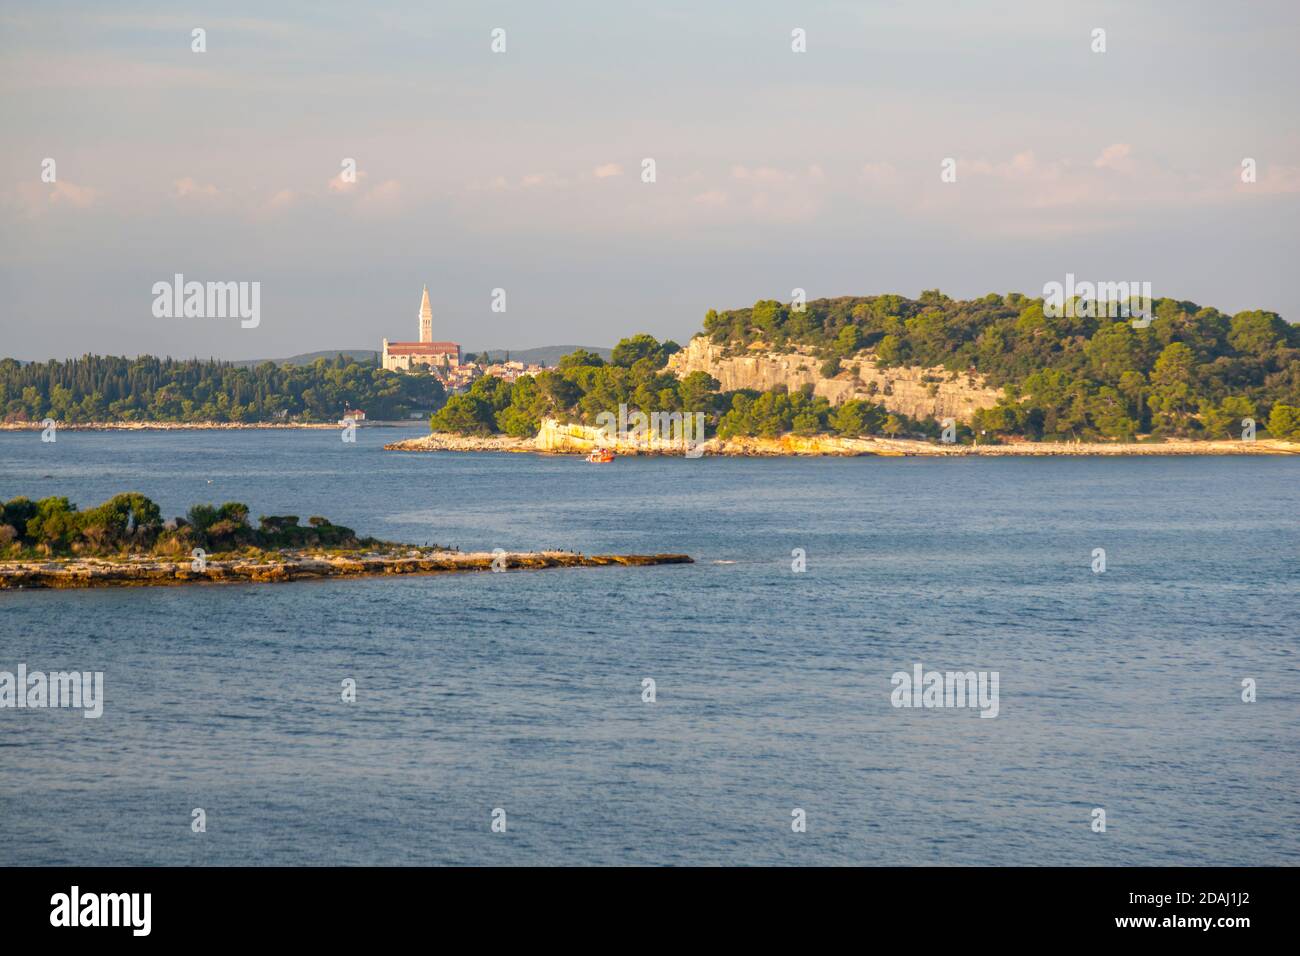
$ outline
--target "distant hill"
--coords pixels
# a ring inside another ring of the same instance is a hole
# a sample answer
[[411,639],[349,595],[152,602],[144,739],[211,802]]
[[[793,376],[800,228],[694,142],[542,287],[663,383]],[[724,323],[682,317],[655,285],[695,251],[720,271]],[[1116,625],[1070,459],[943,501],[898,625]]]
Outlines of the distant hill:
[[[557,345],[525,349],[466,349],[463,353],[477,355],[487,350],[494,359],[504,360],[508,351],[510,359],[530,364],[552,366],[558,363],[559,358],[579,348],[584,348],[608,360],[612,352],[611,348],[603,347],[567,345]],[[309,365],[321,358],[331,360],[340,354],[359,362],[378,363],[380,353],[376,350],[354,349],[337,349],[303,353],[285,358],[236,360],[230,364],[240,367],[255,367],[267,361],[280,365]]]
[[481,349],[466,349],[464,353],[478,355],[486,350],[494,360],[504,360],[508,351],[510,360],[523,362],[527,364],[538,364],[548,366],[555,366],[561,357],[581,348],[599,355],[607,361],[611,357],[612,349],[607,347],[568,345],[556,345],[525,349],[511,349],[499,348]]
[[354,349],[348,350],[336,350],[319,351],[299,354],[287,358],[234,360],[230,364],[239,367],[254,367],[268,361],[272,362],[277,365],[290,365],[295,366],[310,365],[320,358],[331,360],[340,354],[360,362],[378,363],[379,354],[377,350]]

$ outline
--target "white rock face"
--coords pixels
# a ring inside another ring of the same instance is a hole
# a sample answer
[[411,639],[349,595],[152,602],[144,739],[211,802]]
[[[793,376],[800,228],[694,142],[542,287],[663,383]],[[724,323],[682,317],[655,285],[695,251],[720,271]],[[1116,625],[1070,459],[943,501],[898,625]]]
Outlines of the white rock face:
[[868,350],[842,363],[843,371],[834,378],[823,378],[820,372],[821,362],[810,350],[800,348],[784,352],[751,350],[739,355],[724,355],[724,347],[698,335],[681,351],[669,357],[668,369],[680,377],[703,370],[719,381],[723,390],[752,389],[766,391],[783,384],[791,393],[811,383],[815,394],[837,405],[851,399],[863,399],[884,405],[888,410],[919,419],[951,417],[959,421],[969,421],[976,410],[996,405],[1000,392],[987,386],[977,373],[952,373],[942,368],[899,367],[879,368]]

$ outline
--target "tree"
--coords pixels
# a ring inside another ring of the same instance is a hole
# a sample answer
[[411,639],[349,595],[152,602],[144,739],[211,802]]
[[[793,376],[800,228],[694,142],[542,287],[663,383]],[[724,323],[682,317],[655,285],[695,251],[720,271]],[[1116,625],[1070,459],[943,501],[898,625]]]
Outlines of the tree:
[[812,411],[802,411],[792,417],[791,424],[791,430],[796,434],[802,436],[813,436],[822,430],[822,423],[820,417]]
[[1275,313],[1263,311],[1240,312],[1232,318],[1228,339],[1233,348],[1242,353],[1254,356],[1263,356],[1285,341],[1287,333],[1286,323]]
[[1268,421],[1268,433],[1275,438],[1296,441],[1300,441],[1300,407],[1279,403],[1273,406]]
[[859,400],[849,400],[840,405],[830,417],[829,424],[837,434],[847,437],[854,437],[874,433],[885,421],[883,412],[880,406]]
[[652,335],[642,333],[621,340],[613,349],[611,355],[611,364],[629,369],[640,359],[650,359],[656,367],[661,367],[667,361],[667,355],[661,345]]
[[581,367],[600,367],[605,365],[605,361],[599,355],[588,350],[579,348],[561,357],[558,363],[558,368],[563,371]]
[[1255,404],[1243,396],[1227,396],[1217,405],[1208,400],[1200,400],[1200,418],[1208,437],[1215,439],[1234,438],[1239,437],[1243,419],[1256,417]]
[[489,435],[495,430],[490,405],[470,395],[453,395],[440,410],[430,417],[431,430],[470,435]]
[[863,345],[863,336],[861,330],[855,325],[848,325],[841,329],[836,339],[836,349],[841,356],[848,357],[854,355]]
[[1153,410],[1159,413],[1165,428],[1178,429],[1185,418],[1191,391],[1192,373],[1194,358],[1190,348],[1182,342],[1172,342],[1160,353],[1151,375],[1152,392],[1151,401]]
[[787,314],[785,306],[774,300],[758,300],[751,310],[751,320],[753,328],[758,332],[765,341],[775,344],[785,339],[782,329]]
[[36,514],[27,521],[26,534],[47,553],[66,551],[73,537],[79,530],[79,516],[68,498],[52,496],[36,501]]
[[689,374],[681,380],[678,389],[682,411],[689,413],[700,412],[711,413],[714,409],[714,397],[721,384],[706,372],[697,371]]
[[905,358],[905,350],[901,339],[898,335],[887,334],[881,339],[876,348],[876,356],[879,362],[884,365],[894,365],[902,363]]
[[1089,404],[1089,416],[1103,436],[1128,441],[1134,438],[1139,424],[1128,415],[1124,399],[1116,388],[1107,386],[1100,389]]
[[977,409],[972,418],[972,430],[976,433],[988,432],[998,435],[1007,435],[1016,433],[1019,429],[1018,407],[1014,400],[1004,399],[991,408]]
[[1094,375],[1103,382],[1117,384],[1124,374],[1135,370],[1137,366],[1137,345],[1132,327],[1128,322],[1117,322],[1103,327],[1094,334],[1085,348]]
[[37,504],[24,497],[19,496],[12,499],[3,505],[1,522],[5,524],[14,527],[18,538],[31,537],[27,530],[29,521],[37,515]]

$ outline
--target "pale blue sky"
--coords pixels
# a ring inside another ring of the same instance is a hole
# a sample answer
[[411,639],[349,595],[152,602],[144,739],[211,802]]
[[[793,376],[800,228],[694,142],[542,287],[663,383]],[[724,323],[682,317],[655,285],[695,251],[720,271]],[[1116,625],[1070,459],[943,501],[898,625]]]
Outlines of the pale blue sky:
[[[1016,290],[1034,294],[1069,271],[1084,279],[1152,281],[1154,292],[1227,309],[1266,308],[1300,319],[1300,295],[1291,279],[1300,251],[1300,85],[1297,4],[1010,2],[533,2],[0,4],[0,304],[0,354],[35,360],[93,352],[259,357],[330,348],[377,348],[380,337],[413,338],[421,285],[430,284],[437,337],[477,348],[573,343],[607,345],[637,330],[685,341],[710,307],[733,308],[804,287],[811,297],[940,289],[961,297]],[[254,330],[225,319],[154,319],[150,286],[179,272],[189,279],[262,282],[262,323]],[[342,158],[354,156],[363,175],[354,187],[336,181]],[[1258,161],[1258,182],[1240,183],[1242,157]],[[191,28],[207,29],[207,53],[191,53]],[[489,311],[492,288],[507,289],[508,312]],[[956,158],[958,182],[940,183],[940,162]],[[808,53],[791,53],[790,31],[806,29]],[[640,182],[642,158],[656,159],[658,182]],[[43,158],[56,159],[58,183],[40,182]],[[489,51],[492,28],[506,29],[507,52]],[[1090,52],[1093,28],[1106,29],[1107,53]]]

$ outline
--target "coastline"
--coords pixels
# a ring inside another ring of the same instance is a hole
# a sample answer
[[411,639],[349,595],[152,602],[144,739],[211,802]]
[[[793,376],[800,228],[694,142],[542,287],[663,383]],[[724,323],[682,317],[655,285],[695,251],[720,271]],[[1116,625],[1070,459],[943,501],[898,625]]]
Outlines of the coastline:
[[493,571],[495,560],[506,570],[530,570],[624,566],[635,567],[695,563],[686,554],[625,555],[586,555],[565,551],[509,552],[499,555],[486,552],[465,553],[424,549],[404,549],[398,554],[370,551],[347,554],[331,554],[307,552],[208,560],[203,571],[194,570],[190,561],[161,559],[154,556],[134,556],[124,559],[82,558],[0,561],[0,590],[162,586],[205,583],[270,583],[327,578],[415,575]]
[[[1300,455],[1300,442],[1260,438],[1254,441],[1169,439],[1161,442],[1009,442],[1000,444],[968,445],[880,437],[846,438],[827,434],[804,436],[789,434],[773,438],[747,437],[707,439],[696,447],[702,456],[741,457],[1037,457],[1228,456]],[[536,437],[522,438],[505,435],[469,436],[439,431],[384,444],[385,451],[430,452],[503,452],[566,455],[584,455],[600,444],[624,456],[683,456],[682,447],[658,441],[603,440],[595,428],[546,421]],[[220,422],[144,422],[59,423],[58,431],[232,431],[255,430],[331,430],[340,428],[339,423],[271,422],[238,423]],[[393,428],[424,427],[424,421],[357,421],[357,428]],[[44,426],[38,422],[0,422],[0,432],[41,431]]]
[[[220,422],[177,422],[147,421],[137,422],[124,421],[120,422],[56,423],[57,431],[130,431],[247,430],[337,429],[341,426],[336,422],[264,422],[242,423]],[[378,427],[403,427],[426,424],[422,419],[409,421],[360,421],[356,423],[358,428]],[[40,422],[25,421],[21,422],[0,422],[0,431],[42,431],[45,426]]]
[[[964,445],[901,439],[787,435],[776,438],[755,438],[709,439],[697,446],[702,456],[743,457],[1060,457],[1300,455],[1300,443],[1273,439],[1259,439],[1254,442],[1173,440],[1157,443],[1107,443],[1023,442],[992,445]],[[547,428],[537,438],[527,439],[500,435],[477,437],[440,432],[384,444],[385,451],[426,452],[500,452],[584,455],[597,445],[596,439],[566,433],[560,440],[552,440]],[[683,449],[620,440],[609,444],[618,455],[632,456],[655,455],[683,456]]]

